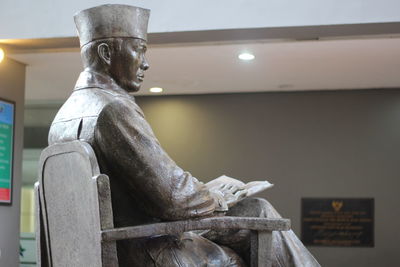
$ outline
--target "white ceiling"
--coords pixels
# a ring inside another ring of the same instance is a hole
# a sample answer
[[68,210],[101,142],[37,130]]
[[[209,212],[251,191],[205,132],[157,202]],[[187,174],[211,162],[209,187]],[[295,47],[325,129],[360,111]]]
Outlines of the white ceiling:
[[[194,94],[250,92],[347,89],[390,88],[400,88],[400,38],[380,38],[370,39],[281,42],[265,42],[233,44],[222,43],[218,44],[175,46],[158,46],[150,47],[147,53],[150,67],[146,74],[145,81],[139,94],[149,94],[148,89],[153,86],[164,87],[164,94]],[[79,73],[82,69],[78,51],[74,52],[61,52],[22,54],[11,55],[14,59],[28,64],[26,78],[26,96],[27,102],[32,101],[64,100],[70,94]],[[256,58],[250,62],[240,61],[236,56],[243,51],[252,52]]]

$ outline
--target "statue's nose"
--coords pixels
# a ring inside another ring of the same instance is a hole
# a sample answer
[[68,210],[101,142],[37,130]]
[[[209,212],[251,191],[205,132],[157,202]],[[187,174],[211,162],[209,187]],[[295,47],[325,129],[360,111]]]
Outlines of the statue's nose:
[[141,65],[141,69],[145,70],[149,69],[150,66],[149,65],[146,59],[144,59]]

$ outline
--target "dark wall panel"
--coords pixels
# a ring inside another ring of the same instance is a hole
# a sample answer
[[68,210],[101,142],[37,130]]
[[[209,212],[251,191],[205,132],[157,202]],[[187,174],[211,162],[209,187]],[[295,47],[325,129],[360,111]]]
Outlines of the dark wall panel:
[[400,239],[400,235],[395,229],[400,223],[400,197],[398,193],[400,168],[400,90],[367,90],[357,91],[237,94],[187,96],[138,97],[137,101],[144,111],[148,120],[164,148],[179,165],[193,174],[201,180],[206,181],[223,174],[249,181],[266,179],[275,184],[274,188],[262,194],[285,216],[292,219],[293,228],[299,235],[300,223],[300,201],[302,197],[368,197],[375,198],[376,211],[375,215],[376,225],[375,248],[331,248],[311,247],[312,252],[319,258],[323,266],[394,266],[397,262],[397,243]]

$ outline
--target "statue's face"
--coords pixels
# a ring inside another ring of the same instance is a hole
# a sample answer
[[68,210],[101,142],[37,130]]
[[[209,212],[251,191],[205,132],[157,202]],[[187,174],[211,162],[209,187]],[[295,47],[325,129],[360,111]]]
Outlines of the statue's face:
[[121,49],[115,51],[111,57],[110,68],[111,66],[111,74],[113,78],[119,86],[128,92],[136,92],[139,90],[144,79],[144,72],[150,67],[145,57],[145,53],[147,48],[145,41],[140,39],[124,39],[121,45]]

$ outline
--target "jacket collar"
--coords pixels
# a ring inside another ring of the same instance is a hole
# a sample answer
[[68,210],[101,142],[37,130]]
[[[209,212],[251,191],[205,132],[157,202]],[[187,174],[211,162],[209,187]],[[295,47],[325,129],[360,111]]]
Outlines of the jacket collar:
[[81,72],[79,77],[76,83],[74,90],[77,90],[89,88],[98,88],[113,92],[122,95],[132,97],[132,96],[118,85],[111,77],[92,71],[84,70],[86,71]]

